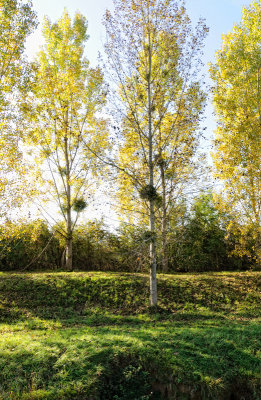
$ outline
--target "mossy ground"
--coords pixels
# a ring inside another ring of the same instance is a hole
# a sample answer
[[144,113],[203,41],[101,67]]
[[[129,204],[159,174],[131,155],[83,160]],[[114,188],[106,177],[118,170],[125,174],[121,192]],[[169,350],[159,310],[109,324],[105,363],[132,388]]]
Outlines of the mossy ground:
[[159,308],[157,312],[151,312],[148,307],[148,280],[146,276],[138,274],[106,273],[35,273],[21,274],[0,273],[0,400],[67,399],[141,400],[166,398],[189,399],[261,399],[261,272],[221,273],[180,275],[159,275]]

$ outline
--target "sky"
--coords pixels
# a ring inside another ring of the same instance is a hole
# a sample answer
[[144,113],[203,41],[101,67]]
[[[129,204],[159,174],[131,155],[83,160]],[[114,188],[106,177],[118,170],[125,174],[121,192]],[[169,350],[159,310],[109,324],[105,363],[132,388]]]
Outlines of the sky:
[[[66,8],[72,17],[75,11],[79,11],[88,19],[88,32],[90,37],[86,47],[86,56],[94,67],[97,62],[98,51],[102,51],[103,45],[104,30],[102,23],[102,19],[106,9],[113,10],[113,0],[32,0],[34,9],[38,15],[39,25],[37,31],[30,36],[27,42],[26,52],[30,60],[33,58],[43,42],[41,36],[41,26],[44,16],[48,16],[53,23],[58,19]],[[232,30],[234,23],[239,23],[241,18],[242,10],[243,5],[247,6],[252,2],[249,0],[186,0],[185,2],[188,14],[194,24],[194,26],[200,17],[204,18],[209,29],[209,33],[205,43],[204,56],[202,60],[205,66],[204,68],[207,78],[207,83],[211,84],[208,74],[208,63],[215,61],[215,52],[221,47],[222,35]],[[215,128],[215,119],[213,113],[213,108],[210,101],[206,110],[206,118],[203,125],[207,128],[204,134],[208,139],[204,144],[204,149],[207,153],[211,148],[211,141],[213,137],[213,132]]]
[[[87,47],[87,55],[91,62],[95,63],[98,51],[102,49],[103,26],[101,22],[106,9],[113,9],[113,0],[33,0],[33,6],[38,15],[38,19],[40,23],[36,32],[29,38],[27,46],[28,57],[32,57],[38,49],[41,42],[41,23],[46,14],[53,22],[58,19],[66,8],[72,16],[77,9],[86,16],[89,24],[89,32],[90,38]],[[222,34],[226,33],[232,29],[233,24],[239,22],[241,18],[242,5],[250,5],[250,0],[187,0],[185,3],[189,16],[195,24],[199,17],[204,17],[210,30],[206,43],[204,61],[213,61],[215,51],[220,47]]]

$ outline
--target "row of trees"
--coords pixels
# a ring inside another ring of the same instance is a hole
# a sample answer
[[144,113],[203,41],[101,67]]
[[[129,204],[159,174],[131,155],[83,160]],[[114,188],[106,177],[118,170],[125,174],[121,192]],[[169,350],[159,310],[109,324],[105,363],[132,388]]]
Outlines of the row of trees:
[[[95,190],[95,183],[111,177],[114,188],[114,202],[124,222],[142,229],[144,247],[148,253],[147,261],[150,271],[150,304],[157,305],[157,258],[163,271],[167,273],[172,262],[181,263],[177,255],[182,253],[182,246],[173,245],[173,226],[177,238],[184,244],[189,231],[180,220],[184,197],[191,198],[190,191],[204,183],[204,158],[199,152],[201,132],[200,125],[206,101],[200,71],[203,42],[208,30],[203,20],[193,29],[182,2],[178,0],[114,0],[115,11],[106,11],[104,18],[106,33],[105,52],[101,68],[91,68],[84,53],[87,36],[87,20],[79,12],[71,19],[67,12],[54,24],[46,17],[43,29],[45,43],[33,63],[23,62],[23,50],[26,37],[37,26],[31,3],[25,5],[16,0],[2,0],[0,4],[1,24],[3,28],[1,62],[2,69],[0,95],[1,106],[2,178],[1,184],[2,192],[16,201],[24,192],[37,199],[39,207],[64,241],[66,252],[64,267],[68,270],[73,269],[73,237],[80,212],[86,208]],[[254,246],[257,263],[261,257],[260,230],[260,138],[259,91],[260,56],[259,19],[261,15],[261,1],[255,1],[248,9],[244,9],[242,22],[225,37],[215,65],[210,66],[214,85],[214,98],[219,122],[216,139],[215,162],[216,176],[224,181],[224,192],[215,197],[220,211],[230,214],[226,222],[229,228],[228,234],[237,237],[251,231],[254,242],[252,248],[238,245],[242,256],[252,254]],[[16,178],[15,171],[20,174],[20,181],[29,191],[14,190],[10,183]],[[57,226],[56,215],[50,211],[50,202],[55,203],[64,222]],[[196,234],[191,243],[191,259],[199,238]],[[109,106],[106,119],[103,112],[105,103]]]

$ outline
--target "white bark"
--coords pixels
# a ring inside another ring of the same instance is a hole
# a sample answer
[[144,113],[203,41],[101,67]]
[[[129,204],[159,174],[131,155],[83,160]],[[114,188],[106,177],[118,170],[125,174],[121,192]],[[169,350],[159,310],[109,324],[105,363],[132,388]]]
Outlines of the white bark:
[[[149,228],[151,233],[150,254],[150,305],[155,307],[157,304],[157,283],[156,274],[157,270],[156,249],[155,215],[154,204],[154,199],[150,198],[149,201]],[[152,123],[152,115],[151,92],[151,77],[152,55],[152,48],[150,32],[148,34],[148,99],[148,130],[149,152],[149,183],[152,189],[154,186],[154,174],[153,151]]]

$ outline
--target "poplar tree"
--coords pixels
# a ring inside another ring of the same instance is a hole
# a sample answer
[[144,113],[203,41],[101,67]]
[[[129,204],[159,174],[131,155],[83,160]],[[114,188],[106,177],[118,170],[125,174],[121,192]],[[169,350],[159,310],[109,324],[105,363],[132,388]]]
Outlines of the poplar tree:
[[19,146],[19,142],[21,138],[21,132],[19,129],[19,115],[17,114],[16,103],[18,96],[19,90],[23,87],[28,75],[24,53],[25,42],[28,36],[35,28],[37,24],[36,20],[36,16],[32,8],[32,4],[30,1],[25,3],[15,0],[1,0],[0,3],[0,161],[1,165],[0,170],[0,191],[1,199],[5,204],[1,204],[1,215],[5,213],[12,203],[14,206],[22,193],[18,193],[17,176],[15,172],[22,172],[22,154]]
[[[260,26],[261,16],[261,1],[253,1],[249,7],[243,7],[242,18],[240,24],[235,24],[230,32],[223,36],[221,48],[216,54],[216,63],[211,66],[211,75],[214,83],[213,96],[218,125],[215,135],[215,150],[213,155],[215,166],[215,176],[223,182],[223,191],[217,198],[217,204],[233,216],[228,226],[229,231],[236,232],[241,232],[242,238],[251,234],[254,240],[254,249],[258,263],[261,262],[261,130],[261,34]],[[246,249],[239,246],[236,251],[243,256]]]
[[[160,202],[163,207],[162,219],[163,223],[162,233],[166,232],[167,192],[172,196],[175,184],[175,174],[181,173],[183,163],[184,171],[188,164],[186,160],[193,155],[197,139],[193,135],[198,125],[205,97],[195,76],[199,63],[203,40],[207,32],[204,22],[200,20],[194,32],[182,2],[170,0],[114,0],[115,9],[113,13],[107,11],[104,20],[107,37],[105,49],[107,54],[106,69],[109,73],[115,113],[113,118],[121,120],[121,138],[118,165],[122,202],[133,206],[139,215],[143,215],[149,226],[147,234],[150,244],[150,305],[157,306],[157,282],[156,277],[157,265],[156,254],[157,240],[156,211]],[[137,196],[142,204],[137,206]]]
[[32,91],[24,98],[23,109],[28,124],[26,144],[31,150],[36,169],[37,180],[40,184],[40,190],[45,191],[45,200],[54,201],[60,211],[65,227],[60,226],[60,231],[66,242],[66,257],[65,266],[67,270],[72,270],[73,266],[72,258],[73,254],[73,231],[80,213],[88,204],[94,172],[97,167],[97,161],[94,154],[101,154],[107,143],[106,121],[97,115],[101,110],[105,100],[103,77],[99,68],[91,68],[84,54],[85,43],[87,39],[87,22],[84,16],[76,12],[73,22],[66,10],[61,18],[54,24],[46,17],[43,28],[45,43],[32,67]]

